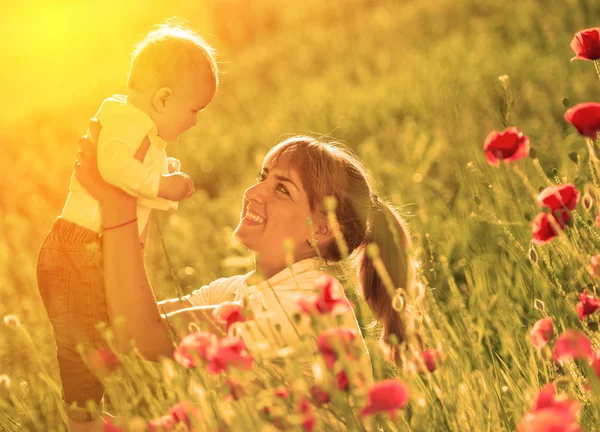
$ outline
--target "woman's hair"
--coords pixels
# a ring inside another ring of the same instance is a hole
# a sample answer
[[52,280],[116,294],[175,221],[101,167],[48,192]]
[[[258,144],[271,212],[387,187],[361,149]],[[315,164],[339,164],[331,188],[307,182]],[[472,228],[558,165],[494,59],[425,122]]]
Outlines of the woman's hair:
[[[283,141],[271,149],[264,160],[269,166],[284,154],[290,158],[290,164],[297,170],[308,196],[311,211],[317,210],[326,213],[323,204],[325,197],[334,196],[337,202],[335,214],[349,254],[358,264],[358,278],[365,300],[382,325],[381,341],[391,360],[399,364],[400,358],[397,344],[390,343],[390,338],[393,334],[399,343],[406,340],[406,326],[401,314],[392,307],[392,300],[372,261],[367,255],[366,246],[373,241],[378,245],[381,258],[395,288],[404,288],[407,292],[413,282],[414,272],[410,257],[411,242],[405,223],[395,209],[378,197],[373,188],[371,177],[361,160],[347,147],[335,142],[326,142],[306,136],[298,136]],[[335,239],[322,252],[324,259],[339,262],[343,257]]]

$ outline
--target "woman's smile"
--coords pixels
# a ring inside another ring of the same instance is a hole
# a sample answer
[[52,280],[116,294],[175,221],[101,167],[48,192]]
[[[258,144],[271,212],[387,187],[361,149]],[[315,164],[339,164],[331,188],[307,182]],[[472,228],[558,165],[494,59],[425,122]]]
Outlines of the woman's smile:
[[266,219],[257,213],[250,210],[246,209],[242,219],[244,222],[250,225],[263,225],[266,223]]

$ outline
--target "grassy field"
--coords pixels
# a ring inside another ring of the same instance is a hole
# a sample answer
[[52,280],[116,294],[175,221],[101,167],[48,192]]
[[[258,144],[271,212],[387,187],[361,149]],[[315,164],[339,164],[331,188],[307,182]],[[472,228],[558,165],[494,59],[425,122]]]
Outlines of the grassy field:
[[[0,22],[6,44],[0,49],[6,65],[0,121],[2,183],[0,187],[0,316],[15,314],[32,339],[25,338],[22,330],[0,325],[0,373],[11,377],[11,388],[0,388],[0,430],[61,430],[51,380],[58,383],[57,366],[49,341],[51,329],[36,289],[35,266],[40,244],[63,206],[79,137],[104,97],[124,91],[130,51],[143,33],[173,14],[184,18],[216,47],[222,71],[220,91],[195,128],[167,150],[194,179],[197,193],[174,213],[154,215],[146,264],[158,299],[174,297],[180,288],[186,293],[216,278],[249,271],[248,254],[232,241],[232,229],[237,223],[243,190],[253,182],[266,150],[292,134],[320,134],[348,143],[370,167],[380,192],[404,211],[420,253],[422,280],[427,289],[428,315],[423,318],[427,345],[441,347],[447,361],[432,375],[419,375],[377,367],[378,377],[398,375],[412,387],[411,403],[390,430],[437,431],[513,431],[543,385],[558,378],[559,389],[582,402],[580,423],[584,431],[596,431],[600,422],[600,391],[582,392],[582,368],[571,363],[562,369],[532,347],[528,331],[538,319],[552,315],[557,335],[569,327],[584,330],[599,350],[598,313],[581,325],[574,309],[581,291],[597,292],[598,282],[588,277],[586,265],[600,249],[599,229],[586,225],[600,210],[595,201],[589,210],[577,206],[574,226],[549,245],[537,246],[531,242],[531,220],[540,210],[523,177],[535,191],[552,183],[574,183],[582,193],[592,184],[585,142],[563,118],[566,104],[600,100],[600,83],[591,62],[568,62],[573,54],[568,46],[575,32],[600,24],[600,4],[594,0],[435,0],[348,0],[344,2],[208,0],[174,2],[58,1],[39,3],[29,0],[5,7]],[[159,366],[140,365],[130,368],[148,387],[142,393],[127,379],[128,390],[143,395],[141,403],[127,405],[127,412],[149,416],[188,392],[188,371],[177,371],[174,378],[161,376]],[[489,167],[481,150],[488,131],[515,125],[529,137],[535,154],[511,166]],[[497,79],[508,74],[509,92]]]

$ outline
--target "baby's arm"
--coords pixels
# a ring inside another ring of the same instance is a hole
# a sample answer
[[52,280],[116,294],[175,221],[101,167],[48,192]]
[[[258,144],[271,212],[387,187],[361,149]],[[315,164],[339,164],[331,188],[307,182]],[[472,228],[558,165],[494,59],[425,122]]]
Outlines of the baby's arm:
[[193,182],[191,178],[186,174],[180,172],[176,172],[171,174],[162,175],[159,186],[158,197],[173,201],[179,201],[185,198],[191,197],[194,191]]
[[146,166],[135,158],[139,142],[143,142],[142,147],[147,149],[151,143],[146,135],[136,134],[134,127],[126,131],[127,137],[116,133],[110,134],[110,130],[104,131],[106,138],[100,140],[98,148],[98,163],[99,171],[105,181],[122,189],[133,196],[151,199],[162,198],[172,201],[179,201],[192,195],[194,190],[192,180],[188,175],[178,172],[170,174],[163,174],[151,166]]
[[121,189],[133,196],[151,199],[157,198],[161,179],[162,173],[150,166],[145,166],[139,161],[134,158],[135,151],[139,145],[140,142],[144,141],[144,147],[150,146],[149,140],[147,136],[142,136],[132,145],[133,137],[127,137],[119,138],[107,137],[107,139],[101,140],[98,146],[98,167],[101,175],[105,181]]

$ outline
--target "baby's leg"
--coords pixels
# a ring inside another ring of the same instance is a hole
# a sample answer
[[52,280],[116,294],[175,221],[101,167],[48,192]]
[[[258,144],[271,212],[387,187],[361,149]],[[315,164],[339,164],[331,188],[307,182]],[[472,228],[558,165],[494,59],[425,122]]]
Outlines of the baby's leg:
[[[59,218],[44,243],[38,260],[37,273],[39,289],[52,326],[54,330],[65,411],[71,422],[84,424],[99,418],[104,389],[101,383],[87,366],[76,346],[81,345],[84,353],[92,347],[98,348],[106,345],[95,324],[100,321],[108,322],[104,292],[101,246],[98,236],[91,231]],[[98,409],[89,410],[87,404],[91,399]]]

